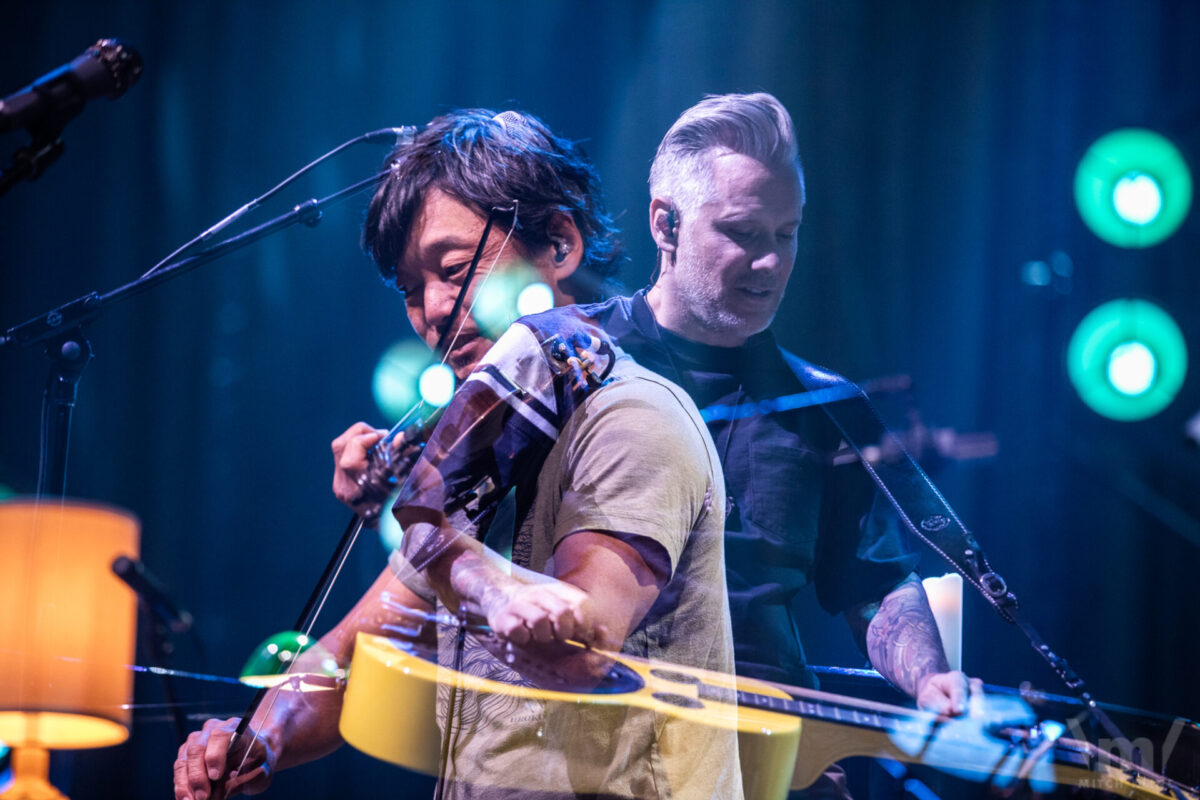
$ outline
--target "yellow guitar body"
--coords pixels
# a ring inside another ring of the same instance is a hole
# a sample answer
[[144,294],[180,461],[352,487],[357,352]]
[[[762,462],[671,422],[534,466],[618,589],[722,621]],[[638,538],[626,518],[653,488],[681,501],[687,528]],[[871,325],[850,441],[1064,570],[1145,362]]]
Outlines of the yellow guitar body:
[[[656,665],[622,655],[608,654],[636,673],[644,685],[636,691],[616,694],[582,694],[506,684],[450,670],[398,648],[388,638],[359,632],[339,724],[342,737],[355,748],[379,759],[426,774],[438,774],[441,738],[436,723],[436,697],[439,684],[482,694],[494,693],[568,707],[614,704],[645,708],[670,715],[678,723],[659,743],[666,765],[673,764],[672,749],[687,747],[689,724],[705,730],[719,729],[737,732],[746,800],[777,800],[787,795],[800,736],[801,718],[724,703],[703,702],[697,697],[700,683],[730,690],[741,689],[786,699],[789,695],[768,685],[713,672],[669,665],[669,671],[656,669]],[[699,707],[693,709],[677,703],[676,697],[693,699]],[[600,791],[603,787],[573,787],[577,792]],[[678,776],[671,785],[684,785],[686,776]],[[695,683],[680,682],[681,675],[696,679]]]

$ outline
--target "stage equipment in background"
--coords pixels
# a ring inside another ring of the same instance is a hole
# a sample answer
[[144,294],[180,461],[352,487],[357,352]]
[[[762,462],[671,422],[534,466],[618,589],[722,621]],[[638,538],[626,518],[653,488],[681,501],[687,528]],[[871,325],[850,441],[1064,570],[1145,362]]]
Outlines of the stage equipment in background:
[[[325,206],[377,187],[389,173],[389,167],[323,198],[313,198],[294,206],[292,210],[236,235],[212,243],[215,234],[254,209],[320,163],[351,146],[367,142],[401,144],[414,133],[414,128],[389,128],[361,135],[343,144],[297,171],[265,194],[247,203],[158,262],[137,280],[103,295],[93,291],[12,327],[0,337],[0,350],[42,344],[52,363],[43,405],[42,467],[38,483],[38,496],[63,495],[65,490],[67,445],[79,377],[92,357],[91,347],[83,328],[109,306],[299,222],[311,228],[319,223]],[[387,451],[374,460],[392,481],[414,463],[420,450],[414,442],[424,434],[423,425],[437,417],[427,412],[410,425],[406,416],[375,449]],[[346,530],[294,628],[310,625],[365,520],[356,513]],[[497,210],[492,210],[450,320],[457,316],[468,281],[478,265]],[[240,736],[266,690],[260,689],[234,737]],[[393,437],[402,434],[409,436],[393,453]],[[515,215],[509,237],[516,225],[516,204],[507,210]],[[28,772],[36,772],[37,764],[30,762]],[[124,661],[132,661],[132,652]]]
[[1080,162],[1075,175],[1075,200],[1083,220],[1096,235],[1108,243],[1124,248],[1140,248],[1152,246],[1171,236],[1183,222],[1191,205],[1193,187],[1189,169],[1178,149],[1162,135],[1146,129],[1126,128],[1107,133],[1091,145]]
[[961,575],[957,573],[948,573],[941,576],[929,577],[922,580],[939,632],[950,669],[955,670],[962,670],[962,637],[963,584]]
[[91,292],[7,329],[0,337],[0,350],[42,344],[51,364],[43,398],[40,470],[37,486],[37,496],[65,495],[66,467],[70,427],[76,401],[78,381],[93,357],[93,352],[83,328],[109,307],[164,282],[298,223],[313,227],[319,224],[324,207],[375,187],[389,173],[385,170],[318,200],[313,198],[294,206],[292,210],[239,234],[211,244],[185,257],[185,253],[209,241],[217,232],[256,208],[263,202],[333,155],[358,144],[403,141],[415,128],[388,128],[367,133],[346,142],[307,165],[264,194],[246,204],[174,251],[147,271],[138,279],[105,294]]
[[121,556],[113,560],[111,567],[113,573],[131,588],[145,605],[150,614],[175,633],[185,633],[191,629],[194,619],[189,612],[178,607],[171,598],[164,584],[138,560]]
[[111,746],[126,741],[131,720],[133,673],[126,667],[134,661],[136,597],[109,569],[114,557],[138,555],[139,523],[131,514],[117,509],[74,501],[39,504],[15,499],[0,504],[0,609],[0,739],[12,748],[13,784],[3,798],[62,797],[48,782],[49,750]]
[[811,393],[830,396],[822,405],[822,409],[847,443],[858,453],[860,462],[909,532],[940,556],[995,609],[1002,619],[1016,626],[1056,675],[1089,710],[1091,719],[1111,738],[1123,738],[1121,733],[1098,705],[1084,682],[1064,658],[1052,650],[1024,615],[1016,596],[1002,576],[993,569],[977,541],[920,467],[901,446],[897,460],[872,463],[863,453],[863,447],[890,436],[876,410],[862,389],[840,377],[820,371],[785,353],[802,385]]
[[1187,350],[1184,338],[1178,326],[1167,312],[1148,301],[1135,299],[1118,299],[1099,305],[1081,321],[1070,341],[1067,354],[1069,376],[1084,403],[1101,415],[1115,420],[1131,421],[1149,418],[1170,405],[1183,383],[1187,367]]
[[332,688],[333,684],[329,679],[343,678],[345,674],[330,651],[310,636],[297,631],[286,631],[274,635],[263,641],[249,658],[241,671],[239,680],[244,684],[258,688],[269,687],[290,683],[298,687],[309,688],[313,687]]
[[186,738],[186,725],[184,716],[178,703],[170,663],[175,647],[170,634],[191,633],[194,620],[192,615],[173,601],[165,585],[139,560],[122,555],[114,559],[111,565],[112,572],[132,590],[138,598],[143,622],[139,627],[143,655],[157,672],[162,682],[164,698],[168,706],[178,742],[182,745]]
[[31,134],[31,144],[16,151],[9,168],[0,173],[0,196],[22,179],[35,180],[64,150],[61,133],[67,123],[81,112],[86,102],[105,96],[115,100],[137,81],[142,71],[142,59],[135,49],[115,39],[102,39],[77,58],[0,101],[0,133],[25,127]]
[[[861,382],[860,387],[881,412],[886,408],[889,434],[877,443],[861,445],[861,454],[869,463],[900,458],[906,453],[925,469],[931,471],[949,462],[961,463],[995,458],[999,450],[998,440],[992,432],[962,432],[946,427],[930,427],[924,420],[916,401],[911,375],[898,374],[869,379]],[[834,466],[859,461],[860,451],[846,445],[833,455]]]

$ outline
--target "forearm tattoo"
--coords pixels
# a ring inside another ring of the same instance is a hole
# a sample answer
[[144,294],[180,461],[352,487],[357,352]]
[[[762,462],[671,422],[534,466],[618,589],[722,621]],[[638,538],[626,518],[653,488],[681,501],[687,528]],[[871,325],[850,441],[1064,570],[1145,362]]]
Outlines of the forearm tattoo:
[[938,630],[922,585],[915,579],[903,583],[885,597],[870,622],[866,634],[867,653],[874,667],[896,687],[915,697],[922,680],[927,675],[950,671]]

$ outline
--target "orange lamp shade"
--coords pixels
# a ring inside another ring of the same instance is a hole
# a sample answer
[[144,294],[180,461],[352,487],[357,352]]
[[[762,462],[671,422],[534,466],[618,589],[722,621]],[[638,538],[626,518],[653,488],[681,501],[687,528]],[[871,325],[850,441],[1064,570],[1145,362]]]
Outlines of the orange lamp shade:
[[132,691],[136,617],[136,595],[111,572],[111,562],[119,555],[138,557],[139,521],[127,512],[97,505],[53,500],[37,505],[24,499],[0,503],[0,741],[10,746],[61,749],[96,747],[119,744],[128,737]]

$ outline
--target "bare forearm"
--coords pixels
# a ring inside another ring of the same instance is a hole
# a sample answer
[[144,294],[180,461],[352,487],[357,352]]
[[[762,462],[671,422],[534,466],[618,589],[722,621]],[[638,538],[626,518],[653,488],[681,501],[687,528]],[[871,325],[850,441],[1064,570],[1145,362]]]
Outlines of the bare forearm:
[[361,632],[397,636],[396,624],[417,627],[400,612],[408,607],[418,612],[430,610],[428,605],[397,579],[390,569],[385,568],[371,587],[346,616],[320,639],[319,645],[308,650],[297,659],[292,672],[314,676],[306,691],[296,691],[283,688],[272,690],[264,700],[253,722],[264,729],[268,745],[278,748],[280,768],[290,767],[317,759],[337,749],[343,742],[338,728],[345,688],[342,676],[329,676],[331,658],[339,670],[349,670],[357,634]]
[[425,568],[424,575],[448,609],[454,611],[465,609],[468,613],[485,614],[488,603],[505,581],[507,570],[506,565],[492,557],[482,544],[466,536],[456,535],[454,541]]
[[936,674],[948,672],[949,668],[939,633],[922,584],[914,575],[899,585],[876,606],[867,606],[856,612],[860,625],[865,624],[865,648],[872,665],[893,685],[916,698],[925,678]]
[[[338,726],[345,687],[339,685],[335,688],[313,691],[274,690],[279,694],[273,698],[269,693],[262,707],[271,709],[261,718],[267,721],[260,730],[267,746],[276,748],[278,755],[277,769],[288,768],[318,759],[336,750],[343,742]],[[258,729],[260,718],[257,714],[246,735]]]

